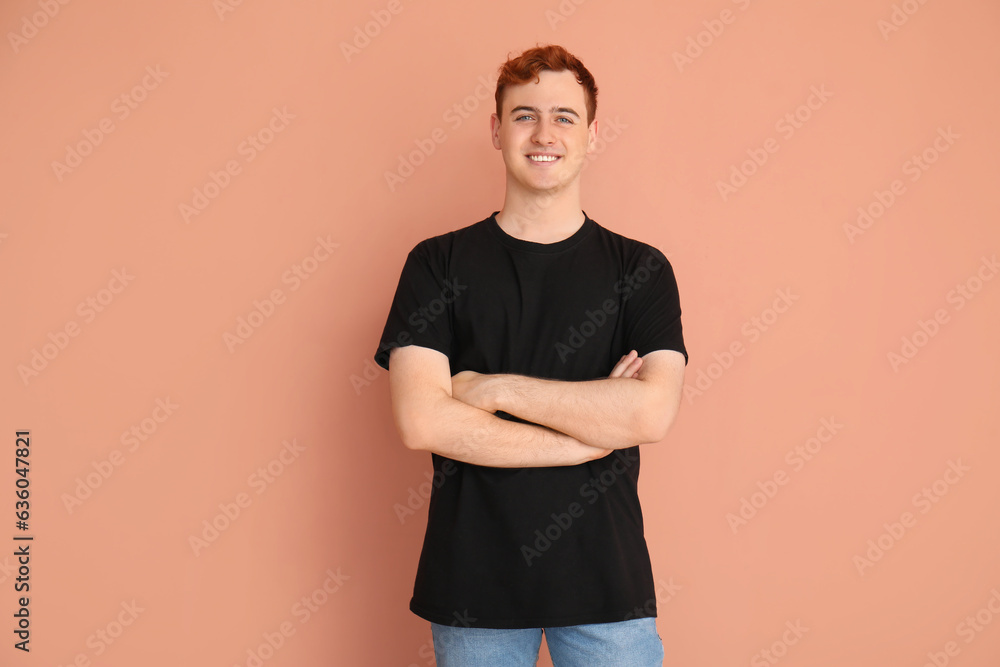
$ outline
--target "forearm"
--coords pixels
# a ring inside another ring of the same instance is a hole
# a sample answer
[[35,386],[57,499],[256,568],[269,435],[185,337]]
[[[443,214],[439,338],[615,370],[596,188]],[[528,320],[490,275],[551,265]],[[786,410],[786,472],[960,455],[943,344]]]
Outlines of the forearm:
[[495,398],[495,408],[529,421],[544,425],[561,432],[591,446],[609,449],[618,449],[657,441],[651,437],[644,419],[648,388],[638,379],[615,377],[583,381],[560,381],[508,374],[496,374],[489,379],[497,384],[491,393]]
[[463,462],[492,467],[543,467],[575,465],[607,455],[608,450],[591,446],[571,436],[541,425],[520,423],[503,419],[489,412],[465,403],[443,393],[439,397],[428,401],[421,430],[422,434],[415,449],[430,451]]

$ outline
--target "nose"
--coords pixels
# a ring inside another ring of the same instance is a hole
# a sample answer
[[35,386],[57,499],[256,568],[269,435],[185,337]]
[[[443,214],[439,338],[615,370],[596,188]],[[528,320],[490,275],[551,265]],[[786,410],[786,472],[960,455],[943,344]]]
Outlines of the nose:
[[554,141],[554,135],[550,126],[547,120],[543,120],[536,125],[532,139],[537,143],[545,145],[551,145]]

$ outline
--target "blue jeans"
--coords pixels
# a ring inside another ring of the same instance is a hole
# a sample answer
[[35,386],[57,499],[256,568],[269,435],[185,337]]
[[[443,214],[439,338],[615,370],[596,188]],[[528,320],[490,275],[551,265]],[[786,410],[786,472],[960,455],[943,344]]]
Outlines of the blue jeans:
[[664,655],[662,641],[656,629],[655,618],[647,617],[629,621],[546,628],[511,629],[471,628],[431,623],[435,656],[438,667],[535,667],[538,658],[543,630],[554,667],[662,667]]

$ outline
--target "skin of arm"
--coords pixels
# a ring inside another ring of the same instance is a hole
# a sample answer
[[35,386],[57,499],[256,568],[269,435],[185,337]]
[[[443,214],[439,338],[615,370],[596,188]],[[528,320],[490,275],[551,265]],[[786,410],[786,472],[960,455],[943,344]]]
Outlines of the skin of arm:
[[683,354],[673,350],[655,350],[638,359],[634,349],[618,364],[639,361],[641,365],[634,377],[613,377],[584,381],[559,381],[509,374],[482,374],[465,370],[452,377],[452,397],[490,412],[500,410],[561,432],[589,445],[606,449],[618,449],[660,441],[665,437],[677,414],[681,402],[685,364]]
[[[392,349],[390,353],[390,389],[394,421],[404,445],[411,449],[432,452],[463,462],[492,467],[541,467],[575,465],[603,457],[611,453],[611,448],[594,447],[567,434],[543,425],[519,423],[503,419],[488,411],[453,397],[448,358],[437,350],[411,345]],[[634,379],[641,361],[623,358],[612,371],[612,376],[622,380]]]

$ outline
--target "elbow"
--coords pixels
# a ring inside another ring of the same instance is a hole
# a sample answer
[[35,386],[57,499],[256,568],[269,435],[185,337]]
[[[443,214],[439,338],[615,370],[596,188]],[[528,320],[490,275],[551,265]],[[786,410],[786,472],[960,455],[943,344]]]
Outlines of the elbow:
[[675,419],[679,406],[665,406],[663,401],[654,402],[643,410],[636,422],[641,425],[637,438],[641,444],[656,443],[665,439]]
[[412,415],[399,414],[396,418],[396,427],[403,445],[409,450],[420,451],[428,449],[429,438],[426,432],[426,427],[419,418]]
[[402,430],[400,433],[403,444],[407,449],[415,451],[421,451],[426,448],[423,440],[418,439],[411,431],[404,432]]
[[651,438],[648,442],[659,442],[665,439],[670,429],[672,422],[667,422],[662,425],[658,425],[656,429],[652,433]]
[[400,438],[407,449],[418,451],[434,451],[442,434],[440,426],[447,414],[447,401],[453,400],[442,391],[440,395],[429,392],[418,400],[402,402],[394,405],[394,418]]
[[434,442],[432,434],[428,433],[424,425],[418,428],[409,428],[403,439],[403,444],[407,449],[415,451],[430,451],[434,448],[433,443]]
[[640,430],[634,437],[635,444],[649,444],[659,442],[665,438],[668,428],[659,424],[653,423]]

